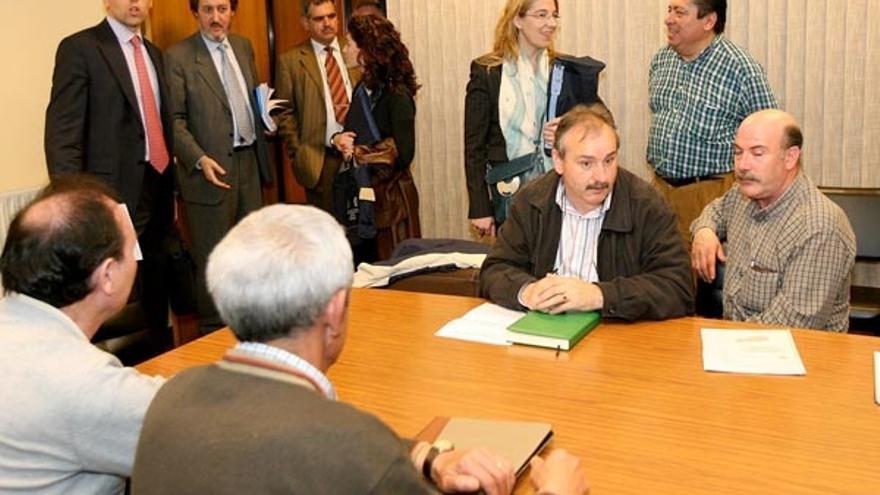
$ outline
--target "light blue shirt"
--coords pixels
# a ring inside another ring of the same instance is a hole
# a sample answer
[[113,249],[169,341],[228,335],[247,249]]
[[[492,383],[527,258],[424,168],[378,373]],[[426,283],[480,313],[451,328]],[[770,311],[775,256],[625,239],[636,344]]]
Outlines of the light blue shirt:
[[262,343],[254,342],[240,342],[234,349],[235,351],[295,369],[314,381],[320,388],[322,393],[330,400],[337,400],[337,395],[335,389],[330,381],[321,371],[305,360],[294,354],[273,346]]

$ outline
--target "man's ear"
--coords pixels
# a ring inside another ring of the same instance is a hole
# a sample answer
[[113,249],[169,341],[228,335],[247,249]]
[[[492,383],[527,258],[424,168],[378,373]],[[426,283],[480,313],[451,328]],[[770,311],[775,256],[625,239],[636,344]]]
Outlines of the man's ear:
[[786,170],[791,170],[797,167],[798,162],[800,158],[801,152],[801,148],[797,146],[790,146],[785,152],[785,166]]
[[703,24],[703,29],[706,31],[713,31],[718,19],[718,16],[716,12],[711,12],[705,16],[702,20]]
[[344,327],[346,323],[348,304],[348,289],[343,288],[337,291],[331,298],[325,310],[326,333],[325,337],[325,341],[329,342],[331,340],[339,337],[344,331]]
[[105,294],[111,294],[114,289],[115,274],[118,270],[119,266],[118,262],[112,258],[108,257],[100,263],[92,273],[90,277],[90,286],[93,291],[97,290]]
[[563,175],[563,159],[560,153],[557,149],[553,148],[551,152],[551,157],[553,162],[553,166],[555,170],[560,176]]

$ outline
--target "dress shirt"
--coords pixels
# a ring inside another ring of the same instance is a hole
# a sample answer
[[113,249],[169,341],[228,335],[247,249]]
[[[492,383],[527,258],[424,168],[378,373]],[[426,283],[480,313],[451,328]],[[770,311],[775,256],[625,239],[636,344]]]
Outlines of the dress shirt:
[[[117,38],[123,53],[137,99],[140,117],[145,134],[145,142],[150,142],[142,105],[141,90],[138,83],[138,76],[134,58],[134,47],[131,42],[131,38],[135,35],[141,37],[140,31],[131,29],[109,15],[106,20]],[[155,68],[145,45],[142,40],[140,47],[151,84],[157,107],[157,114],[161,116],[161,93]],[[144,161],[149,162],[149,146],[144,146],[145,154]]]
[[[323,44],[311,39],[310,41],[316,57],[323,84],[324,98],[326,113],[326,119],[325,146],[332,147],[331,139],[334,134],[343,131],[343,126],[336,121],[335,111],[326,72],[325,63],[327,53]],[[352,93],[352,86],[346,65],[342,56],[341,50],[337,39],[334,39],[329,46],[333,48],[332,52],[342,75],[346,91],[349,101],[351,101]]]
[[[245,102],[249,111],[249,115],[253,115],[253,109],[251,105],[249,92],[235,53],[227,38],[219,42],[209,39],[203,35],[202,38],[211,57],[221,82],[223,82],[223,67],[222,56],[219,49],[221,44],[226,46],[226,52],[228,61],[236,76],[236,80],[245,98]],[[253,144],[254,140],[247,142],[243,141],[240,136],[239,127],[236,117],[235,112],[231,111],[234,129],[233,146],[247,146]],[[259,132],[256,125],[254,125],[255,132]]]
[[83,494],[123,494],[126,476],[130,476],[144,416],[152,399],[165,380],[144,375],[131,368],[123,367],[116,357],[95,347],[75,323],[65,313],[43,302],[21,294],[10,294],[0,300],[0,393],[4,405],[0,409],[0,493]]
[[729,319],[825,330],[846,331],[848,324],[850,276],[855,256],[855,236],[845,215],[839,207],[821,193],[802,171],[783,196],[763,209],[754,201],[740,194],[738,187],[734,187],[723,196],[710,203],[691,227],[692,234],[703,228],[709,228],[728,242],[723,292],[724,318]]
[[337,395],[335,389],[327,377],[319,370],[305,360],[294,354],[274,346],[256,342],[240,342],[234,349],[235,352],[241,353],[256,358],[268,361],[295,369],[314,381],[320,388],[322,393],[330,400],[337,400]]
[[675,179],[700,177],[728,172],[733,168],[733,151],[732,146],[737,128],[744,118],[758,110],[777,107],[777,103],[762,67],[749,54],[722,35],[718,35],[694,60],[686,61],[669,46],[662,48],[653,58],[649,73],[649,100],[652,116],[646,159],[660,176]]
[[588,282],[597,282],[599,279],[596,267],[598,240],[606,212],[610,209],[612,198],[612,192],[610,192],[601,206],[585,214],[579,212],[565,196],[564,180],[560,179],[556,194],[556,202],[562,212],[562,225],[556,259],[554,266],[557,274],[562,276],[575,277]]
[[[523,53],[516,61],[504,60],[502,67],[502,73],[499,91],[498,113],[499,123],[505,140],[507,155],[511,160],[534,152],[543,142],[542,130],[546,115],[547,97],[549,74],[549,57],[545,49],[541,51],[536,69]],[[539,174],[549,170],[551,162],[542,152],[542,170],[534,172]]]

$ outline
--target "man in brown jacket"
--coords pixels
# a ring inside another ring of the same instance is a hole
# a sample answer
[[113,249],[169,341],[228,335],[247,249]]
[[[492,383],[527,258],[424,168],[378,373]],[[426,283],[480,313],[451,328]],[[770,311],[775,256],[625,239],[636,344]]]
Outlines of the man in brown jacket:
[[568,113],[559,124],[553,151],[554,170],[531,183],[518,194],[496,243],[483,265],[480,282],[482,295],[501,305],[518,309],[527,308],[551,313],[598,310],[605,316],[630,320],[672,318],[692,312],[694,297],[693,283],[687,251],[676,229],[676,217],[668,205],[651,186],[617,164],[619,138],[611,115],[603,105],[595,104],[588,107],[580,106]]

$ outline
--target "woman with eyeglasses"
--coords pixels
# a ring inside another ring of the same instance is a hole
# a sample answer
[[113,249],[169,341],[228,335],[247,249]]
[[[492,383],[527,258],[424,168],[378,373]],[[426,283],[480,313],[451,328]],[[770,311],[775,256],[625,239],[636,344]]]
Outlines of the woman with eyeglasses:
[[351,16],[347,26],[346,45],[341,49],[348,69],[361,68],[363,76],[354,91],[353,96],[365,88],[368,95],[372,114],[381,138],[375,145],[354,145],[354,132],[344,132],[333,136],[332,142],[347,161],[354,157],[358,164],[368,166],[370,181],[375,198],[374,221],[377,233],[375,238],[366,239],[355,250],[356,261],[371,261],[388,258],[396,245],[405,238],[421,237],[418,213],[418,195],[410,169],[415,154],[415,106],[414,97],[419,88],[408,51],[394,25],[385,18],[374,15]]
[[554,55],[553,42],[559,21],[558,0],[508,0],[497,23],[492,51],[472,61],[465,102],[465,168],[470,206],[468,214],[471,224],[480,236],[493,236],[505,218],[511,197],[530,179],[540,175],[553,166],[541,150],[544,143],[550,146],[559,118],[545,123],[549,70]]

